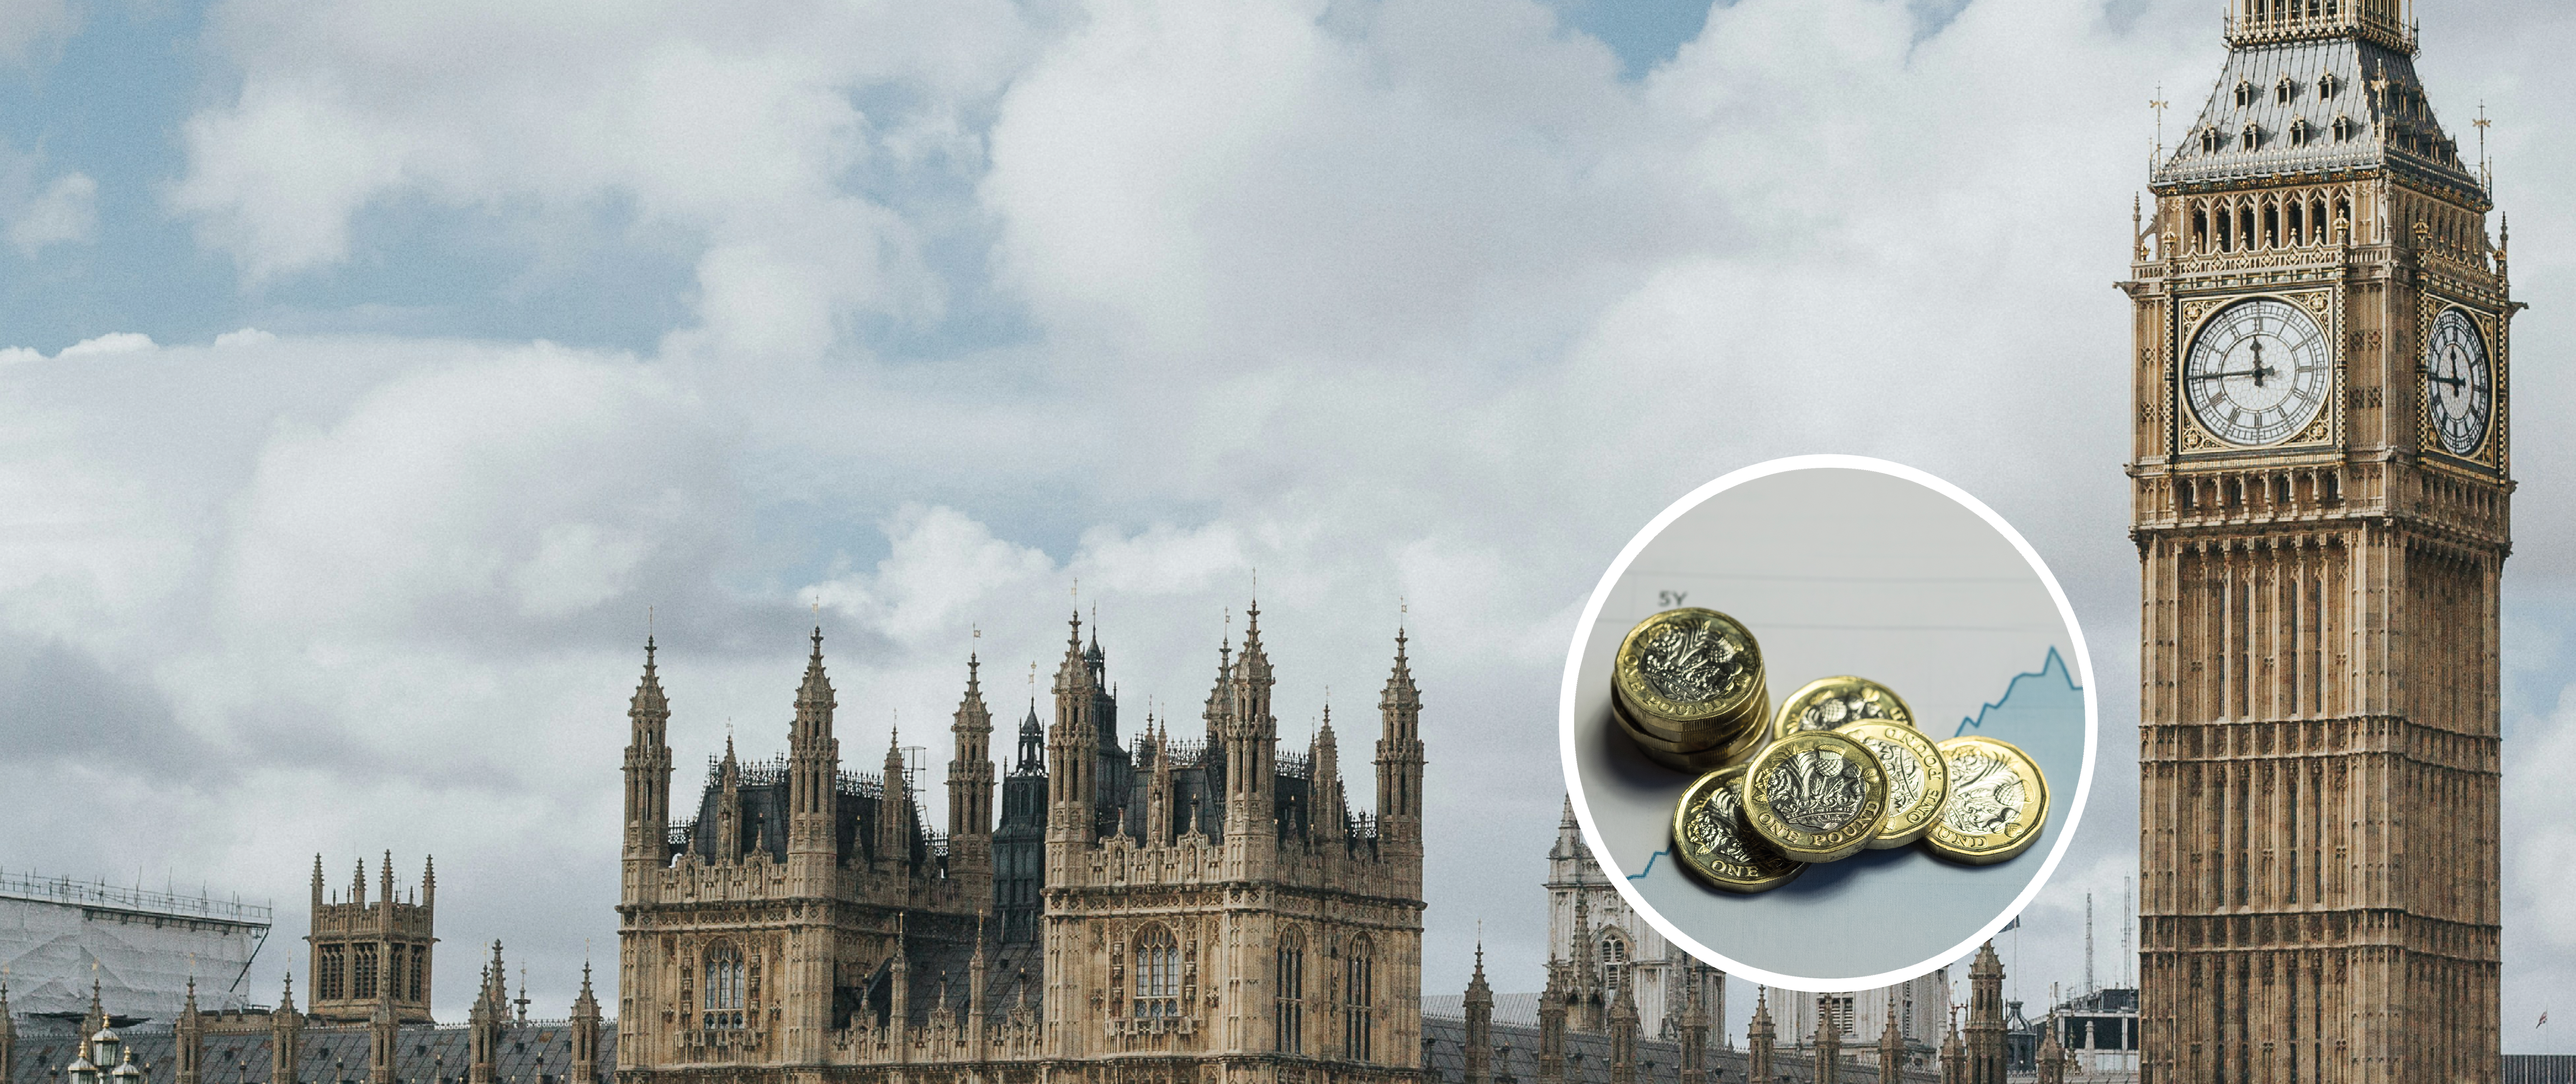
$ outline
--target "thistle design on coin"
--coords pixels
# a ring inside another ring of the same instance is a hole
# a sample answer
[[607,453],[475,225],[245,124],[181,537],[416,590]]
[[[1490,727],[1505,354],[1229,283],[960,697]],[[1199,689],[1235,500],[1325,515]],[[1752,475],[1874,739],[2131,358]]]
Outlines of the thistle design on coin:
[[1742,793],[1747,819],[1761,839],[1795,862],[1836,862],[1870,846],[1887,822],[1889,812],[1887,775],[1874,754],[1854,737],[1838,731],[1801,732],[1772,742],[1754,757],[1743,777]]
[[1858,816],[1869,795],[1860,764],[1832,750],[1809,749],[1794,753],[1771,769],[1768,776],[1775,812],[1784,821],[1813,832],[1825,833],[1841,829]]
[[1720,627],[1710,624],[1673,624],[1654,629],[1643,641],[1639,667],[1642,676],[1655,691],[1678,702],[1702,702],[1716,699],[1733,690],[1745,673],[1743,654]]

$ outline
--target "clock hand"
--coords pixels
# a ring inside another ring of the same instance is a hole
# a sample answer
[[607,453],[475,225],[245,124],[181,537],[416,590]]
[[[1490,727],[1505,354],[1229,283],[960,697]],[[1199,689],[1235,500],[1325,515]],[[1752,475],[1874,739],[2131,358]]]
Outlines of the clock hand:
[[2428,382],[2441,385],[2446,385],[2457,391],[2464,387],[2466,383],[2464,379],[2457,377],[2447,377],[2428,375]]
[[2266,368],[2245,369],[2247,370],[2224,371],[2190,374],[2186,376],[2186,380],[2209,380],[2240,376],[2256,376],[2258,385],[2260,387],[2260,377],[2265,374],[2277,375],[2278,370]]

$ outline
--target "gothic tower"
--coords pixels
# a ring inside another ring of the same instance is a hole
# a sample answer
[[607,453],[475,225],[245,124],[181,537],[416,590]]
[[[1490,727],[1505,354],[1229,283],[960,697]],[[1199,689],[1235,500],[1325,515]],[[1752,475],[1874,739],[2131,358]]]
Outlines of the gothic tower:
[[316,856],[311,886],[312,906],[308,946],[310,1016],[318,1022],[356,1024],[372,1022],[383,1002],[401,1023],[430,1023],[435,889],[434,864],[425,860],[423,880],[406,899],[397,891],[389,852],[385,853],[376,898],[370,902],[363,859],[357,863],[355,876],[345,896],[326,892],[321,856]]
[[625,752],[623,769],[625,834],[623,856],[625,871],[625,897],[633,900],[641,891],[645,872],[665,866],[669,855],[671,751],[667,743],[668,703],[656,673],[654,641],[648,636],[643,674],[630,701],[630,743]]
[[954,754],[948,773],[950,876],[983,877],[992,874],[992,844],[995,773],[991,758],[992,718],[980,691],[978,659],[970,653],[968,683],[952,723]]
[[1991,941],[1987,941],[1977,952],[1970,968],[1971,990],[1965,1051],[1967,1084],[2004,1084],[2006,1073],[2006,1022],[2003,1001],[2003,968]]
[[2398,0],[2231,0],[2225,68],[2183,144],[2154,169],[2155,216],[2134,249],[2134,537],[2142,561],[2141,797],[2143,1081],[2296,1079],[2496,1081],[2498,1072],[2498,577],[2509,548],[2509,289],[2502,227],[2490,242],[2486,177],[2438,122],[2413,65],[2417,37]]

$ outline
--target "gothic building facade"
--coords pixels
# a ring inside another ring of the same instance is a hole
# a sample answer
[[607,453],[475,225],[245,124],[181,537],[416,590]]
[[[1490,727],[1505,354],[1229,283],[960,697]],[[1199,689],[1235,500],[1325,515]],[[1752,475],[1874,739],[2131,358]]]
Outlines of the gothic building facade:
[[2225,66],[2194,127],[2153,173],[2154,210],[2133,249],[2133,535],[2141,562],[2141,1079],[2149,1084],[2199,1080],[2496,1081],[2499,1071],[2499,575],[2510,546],[2510,290],[2503,230],[2490,235],[2487,178],[2440,122],[2416,70],[2417,35],[2407,0],[2230,0]]
[[629,707],[616,1059],[621,1080],[896,1080],[903,1066],[939,1065],[946,1079],[1027,1081],[1061,1070],[1100,1080],[1412,1082],[1419,1079],[1423,751],[1419,700],[1400,632],[1379,703],[1375,815],[1350,810],[1329,713],[1305,752],[1282,752],[1270,703],[1274,675],[1254,607],[1240,645],[1223,645],[1199,733],[1183,739],[1155,718],[1126,740],[1100,643],[1083,644],[1078,614],[1053,683],[1053,724],[1040,728],[1034,704],[1019,728],[1015,762],[998,781],[991,754],[992,719],[973,658],[953,721],[946,832],[929,825],[897,744],[877,775],[844,772],[833,721],[837,703],[816,631],[783,759],[745,763],[730,746],[711,768],[692,820],[672,817],[669,709],[648,642],[645,672]]

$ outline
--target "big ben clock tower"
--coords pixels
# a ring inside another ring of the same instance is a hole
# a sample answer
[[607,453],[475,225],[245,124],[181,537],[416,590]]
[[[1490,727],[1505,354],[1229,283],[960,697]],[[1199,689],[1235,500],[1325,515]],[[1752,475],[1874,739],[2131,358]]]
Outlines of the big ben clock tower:
[[2143,1083],[2494,1081],[2499,1077],[2498,581],[2508,549],[2510,296],[2504,247],[2489,240],[2487,187],[2439,123],[2414,68],[2416,29],[2402,0],[2229,0],[2226,65],[2196,122],[2151,178],[2156,204],[2134,252],[2134,535],[2142,562],[2141,801]]

